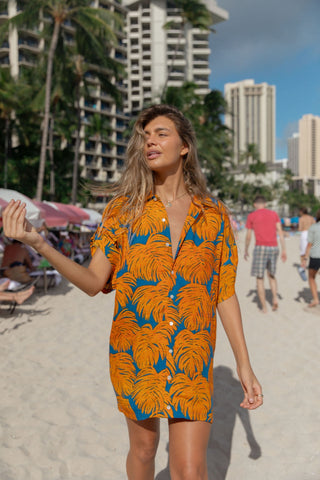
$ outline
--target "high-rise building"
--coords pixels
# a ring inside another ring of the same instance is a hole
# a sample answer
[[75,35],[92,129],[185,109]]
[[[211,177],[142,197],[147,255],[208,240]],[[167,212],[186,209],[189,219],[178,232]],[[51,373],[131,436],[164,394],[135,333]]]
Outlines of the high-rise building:
[[255,144],[258,148],[261,163],[274,163],[275,159],[275,94],[276,96],[275,86],[268,85],[267,83],[255,84],[253,79],[248,79],[234,83],[227,83],[224,88],[225,96],[228,106],[228,112],[225,116],[225,123],[232,131],[233,150],[234,160],[236,164],[241,164],[241,155],[246,152],[249,144]]
[[[124,5],[128,8],[127,25],[127,40],[128,74],[126,82],[128,97],[127,108],[129,112],[135,112],[141,110],[146,104],[160,100],[164,87],[169,86],[180,86],[186,81],[192,81],[198,85],[197,94],[204,95],[209,92],[209,77],[210,73],[209,62],[210,51],[209,44],[209,32],[193,28],[190,24],[185,25],[182,32],[182,18],[179,11],[170,0],[124,0]],[[209,0],[204,2],[212,15],[213,25],[228,19],[228,12],[217,6],[217,1]],[[165,25],[171,25],[164,29]]]
[[[93,65],[92,71],[86,73],[86,79],[90,86],[90,96],[81,99],[81,115],[83,120],[82,131],[82,138],[80,148],[80,165],[81,175],[85,178],[103,182],[116,180],[119,176],[119,172],[123,164],[125,156],[126,142],[122,135],[128,123],[128,118],[122,110],[118,109],[113,98],[102,89],[95,73],[99,66]],[[17,76],[22,67],[34,67],[44,47],[44,42],[40,35],[42,27],[39,17],[39,26],[33,30],[23,28],[19,29],[14,28],[10,29],[9,36],[0,47],[0,68],[9,67],[13,76]],[[108,140],[93,138],[86,140],[84,130],[95,113],[101,114],[107,121],[111,132],[108,136]],[[116,32],[118,42],[116,46],[109,49],[108,54],[126,67],[126,48],[124,44],[125,33],[118,30]],[[17,0],[9,0],[1,7],[0,16],[0,24],[19,13],[23,8],[24,2]],[[90,6],[105,8],[125,19],[127,10],[116,0],[93,0]],[[62,26],[66,40],[72,43],[73,39],[74,27],[66,20]],[[125,103],[126,91],[122,80],[118,81],[117,87],[121,92]],[[110,76],[110,81],[116,83],[114,78]]]
[[320,117],[310,114],[306,114],[299,121],[299,177],[303,179],[315,179],[320,180]]
[[288,157],[288,168],[290,169],[294,176],[299,176],[299,133],[295,133],[289,138],[288,139],[287,143]]

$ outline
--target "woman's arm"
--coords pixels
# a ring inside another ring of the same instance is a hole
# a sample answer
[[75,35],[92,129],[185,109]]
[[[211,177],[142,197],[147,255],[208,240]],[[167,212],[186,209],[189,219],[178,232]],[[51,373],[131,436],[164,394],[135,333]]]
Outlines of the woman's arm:
[[217,305],[217,309],[222,323],[233,351],[237,366],[237,370],[242,387],[244,391],[244,399],[240,406],[251,410],[256,408],[263,404],[262,390],[261,386],[254,374],[250,362],[248,352],[244,335],[240,309],[238,300],[235,293],[233,296],[222,302]]
[[50,264],[72,283],[89,295],[93,296],[100,292],[109,278],[112,270],[111,264],[99,248],[95,253],[88,268],[84,267],[69,259],[49,245],[30,223],[26,219],[26,209],[25,205],[19,201],[11,201],[3,212],[3,226],[5,235],[18,240],[33,247],[38,253],[47,259]]

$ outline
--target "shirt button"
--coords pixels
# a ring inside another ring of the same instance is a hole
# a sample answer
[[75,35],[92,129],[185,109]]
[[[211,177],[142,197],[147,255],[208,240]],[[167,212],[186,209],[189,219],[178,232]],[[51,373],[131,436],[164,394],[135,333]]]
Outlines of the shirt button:
[[170,298],[173,299],[174,297],[173,293],[172,295],[171,293]]
[[169,325],[172,326],[173,324],[172,320],[171,322],[170,320]]
[[171,408],[170,404],[169,406],[168,404],[166,408],[168,409],[166,410],[168,410],[172,409]]
[[175,271],[173,270],[172,269],[171,274],[174,275]]
[[157,197],[154,196],[153,199],[155,201],[157,201]]
[[167,220],[164,218],[162,218],[162,222],[165,222]]
[[173,353],[173,349],[169,349],[169,353],[172,354]]
[[166,247],[169,247],[171,245],[168,243],[166,243]]
[[167,378],[168,382],[169,381],[172,379],[171,375],[168,375]]

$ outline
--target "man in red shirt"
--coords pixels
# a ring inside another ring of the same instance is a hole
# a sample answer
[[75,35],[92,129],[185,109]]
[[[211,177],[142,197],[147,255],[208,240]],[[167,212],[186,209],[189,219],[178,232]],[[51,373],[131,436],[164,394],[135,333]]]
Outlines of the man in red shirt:
[[281,225],[280,219],[277,213],[272,210],[265,208],[266,204],[265,198],[260,195],[255,198],[254,203],[255,211],[249,214],[247,219],[246,226],[247,230],[245,242],[245,252],[244,257],[247,261],[249,255],[248,251],[252,235],[252,231],[254,231],[256,243],[254,248],[251,275],[257,277],[257,291],[263,313],[267,313],[266,297],[264,283],[264,274],[266,268],[267,270],[272,296],[272,310],[276,311],[278,307],[277,290],[277,284],[275,276],[276,268],[276,264],[279,253],[277,238],[278,233],[281,249],[281,257],[284,262],[287,258],[286,254],[284,237]]

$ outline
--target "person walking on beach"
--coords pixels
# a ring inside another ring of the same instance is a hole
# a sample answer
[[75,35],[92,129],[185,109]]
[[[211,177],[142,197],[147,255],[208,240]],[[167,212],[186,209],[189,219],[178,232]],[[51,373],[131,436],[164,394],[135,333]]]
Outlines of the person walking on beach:
[[115,195],[106,207],[101,224],[91,241],[92,259],[87,269],[65,257],[48,245],[45,241],[26,220],[25,204],[11,201],[3,214],[5,234],[30,244],[64,276],[89,295],[116,290],[114,315],[110,338],[110,374],[120,411],[126,416],[130,446],[126,465],[128,480],[154,480],[155,457],[159,440],[159,418],[167,418],[169,431],[169,467],[172,480],[208,480],[206,454],[213,416],[213,361],[216,333],[216,312],[218,312],[234,353],[238,374],[244,391],[243,408],[252,410],[262,405],[263,397],[261,386],[252,370],[244,336],[239,305],[235,290],[237,251],[228,213],[224,205],[209,194],[197,157],[196,142],[191,124],[176,108],[165,105],[155,105],[141,112],[135,124],[133,134],[128,144],[126,166],[120,181],[110,189]]
[[251,275],[256,277],[257,285],[257,291],[262,310],[266,314],[267,308],[264,281],[264,275],[266,269],[267,271],[272,297],[272,309],[274,312],[278,308],[277,285],[275,276],[277,259],[279,254],[277,238],[278,233],[281,249],[281,259],[286,262],[286,255],[285,242],[280,220],[278,214],[272,210],[266,208],[266,199],[261,195],[257,195],[254,201],[254,206],[255,210],[248,215],[246,223],[247,231],[245,241],[245,249],[244,258],[247,260],[249,256],[249,247],[253,231],[255,235],[255,244],[251,271]]
[[300,207],[299,212],[299,221],[298,230],[300,233],[300,259],[301,267],[304,260],[304,258],[306,254],[306,250],[308,242],[308,231],[311,226],[315,223],[315,221],[314,217],[308,214],[308,211],[306,207]]
[[316,214],[316,223],[312,224],[308,230],[307,243],[305,255],[302,259],[302,267],[306,268],[307,261],[309,257],[308,274],[308,279],[311,292],[312,296],[312,301],[307,307],[314,307],[319,305],[319,297],[317,289],[316,278],[317,273],[320,267],[320,210],[318,210]]

